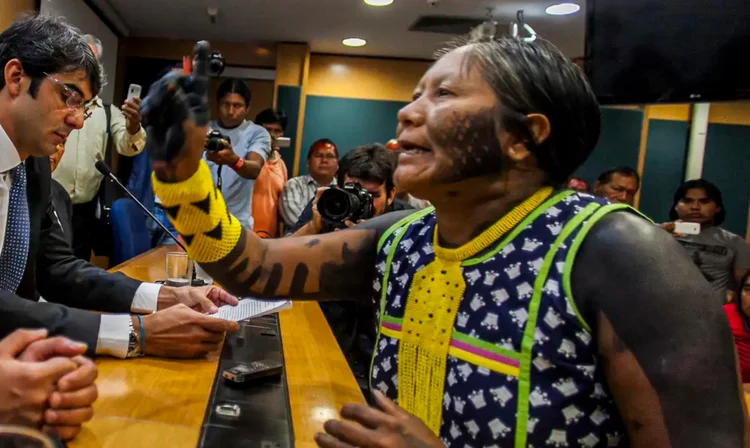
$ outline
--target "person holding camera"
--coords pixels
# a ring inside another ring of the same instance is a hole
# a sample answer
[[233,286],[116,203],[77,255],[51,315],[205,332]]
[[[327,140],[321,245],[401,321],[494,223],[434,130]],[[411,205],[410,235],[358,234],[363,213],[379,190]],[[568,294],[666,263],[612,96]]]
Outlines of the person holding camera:
[[[303,210],[296,225],[288,231],[287,236],[304,236],[331,232],[340,229],[351,227],[370,218],[394,211],[413,209],[411,206],[395,198],[395,188],[393,177],[397,161],[395,154],[379,144],[361,146],[346,154],[340,161],[336,180],[339,187],[322,187],[318,189],[315,196]],[[330,197],[327,216],[321,215],[319,204],[322,196]],[[343,209],[336,209],[342,203],[347,203],[350,207]],[[358,207],[351,207],[353,201],[358,202]],[[347,192],[340,196],[337,191]],[[350,201],[351,196],[356,199]],[[344,201],[338,200],[339,196]]]
[[206,145],[205,159],[211,171],[215,184],[221,191],[226,201],[228,209],[240,222],[246,228],[253,229],[252,208],[251,204],[254,184],[260,174],[265,161],[271,153],[271,138],[269,132],[246,118],[251,99],[251,93],[245,82],[239,79],[227,79],[218,87],[217,98],[219,109],[218,120],[209,124],[212,130]]

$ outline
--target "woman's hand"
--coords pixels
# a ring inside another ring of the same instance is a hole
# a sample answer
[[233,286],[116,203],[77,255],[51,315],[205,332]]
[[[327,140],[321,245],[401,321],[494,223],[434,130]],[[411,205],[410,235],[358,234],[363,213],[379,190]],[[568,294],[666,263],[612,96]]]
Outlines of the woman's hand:
[[315,438],[316,443],[323,448],[348,448],[352,447],[375,448],[444,448],[444,444],[419,418],[403,410],[377,390],[374,394],[376,403],[379,409],[361,405],[345,405],[340,414],[349,421],[331,420],[325,423],[324,427],[326,434],[318,433]]

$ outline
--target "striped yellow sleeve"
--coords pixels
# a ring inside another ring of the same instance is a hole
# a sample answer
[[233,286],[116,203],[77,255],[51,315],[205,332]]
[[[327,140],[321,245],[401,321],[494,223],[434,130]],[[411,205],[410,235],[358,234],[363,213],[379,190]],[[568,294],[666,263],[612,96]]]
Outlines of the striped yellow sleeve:
[[210,171],[205,161],[201,161],[198,169],[192,177],[184,181],[176,183],[162,183],[152,174],[152,181],[154,192],[160,201],[175,228],[185,241],[190,258],[199,263],[214,262],[224,258],[237,244],[242,231],[241,223],[228,212],[223,198],[214,185]]

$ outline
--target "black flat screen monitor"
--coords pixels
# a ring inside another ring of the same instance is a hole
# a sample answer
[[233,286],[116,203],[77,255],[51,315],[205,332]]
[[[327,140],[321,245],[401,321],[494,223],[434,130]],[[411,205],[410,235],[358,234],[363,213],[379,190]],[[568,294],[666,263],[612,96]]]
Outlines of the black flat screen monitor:
[[635,104],[687,102],[705,102],[750,99],[750,0],[587,0],[587,23],[585,69],[596,95],[602,104]]

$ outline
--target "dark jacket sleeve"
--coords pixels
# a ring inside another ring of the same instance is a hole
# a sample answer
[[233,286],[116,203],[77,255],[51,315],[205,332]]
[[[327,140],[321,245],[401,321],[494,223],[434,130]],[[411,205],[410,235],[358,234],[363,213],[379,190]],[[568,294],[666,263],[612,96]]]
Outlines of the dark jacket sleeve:
[[290,236],[301,228],[306,224],[312,220],[313,216],[313,212],[312,208],[314,199],[311,199],[302,211],[298,220],[292,228],[288,229],[286,236]]
[[50,203],[41,224],[40,245],[36,262],[37,270],[37,290],[47,301],[81,309],[117,313],[128,313],[137,289],[141,283],[118,273],[112,274],[75,257],[69,244],[66,240],[59,225],[52,212],[54,207]]
[[50,335],[62,335],[78,341],[85,342],[88,346],[87,355],[94,356],[96,348],[100,324],[100,315],[91,312],[69,308],[53,303],[36,302],[22,298],[5,291],[0,291],[0,339],[20,328],[34,329],[39,328],[45,328],[49,330]]
[[52,178],[50,186],[50,194],[52,204],[56,213],[53,217],[60,222],[58,224],[62,226],[63,234],[67,242],[72,246],[72,231],[73,227],[72,222],[72,203],[68,194],[62,185]]

